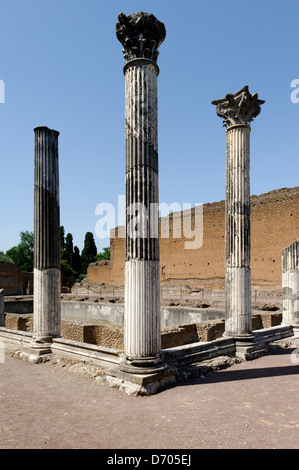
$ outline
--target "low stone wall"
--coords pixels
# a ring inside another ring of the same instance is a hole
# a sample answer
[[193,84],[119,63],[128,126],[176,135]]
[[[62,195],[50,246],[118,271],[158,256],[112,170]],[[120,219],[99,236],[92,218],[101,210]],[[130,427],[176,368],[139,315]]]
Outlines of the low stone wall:
[[[63,319],[68,320],[91,321],[106,321],[117,324],[122,325],[124,324],[124,304],[117,304],[101,302],[80,301],[70,300],[61,302],[61,315]],[[186,306],[161,306],[161,326],[162,328],[180,325],[190,324],[217,319],[221,319],[224,315],[224,311],[219,309],[195,308]]]
[[98,345],[109,348],[120,349],[124,349],[124,334],[122,326],[100,322],[93,324],[63,320],[61,322],[61,336],[66,339]]
[[[106,302],[79,301],[70,300],[62,300],[61,305],[61,311],[62,319],[65,320],[87,323],[96,322],[100,321],[118,325],[123,325],[124,321],[124,305]],[[161,328],[169,328],[174,326],[191,325],[206,322],[212,322],[212,320],[222,320],[224,317],[224,309],[202,308],[196,308],[185,306],[161,306]],[[33,296],[19,297],[9,298],[5,297],[5,313],[11,313],[22,314],[33,313]],[[282,316],[281,312],[262,311],[260,314],[255,311],[252,316],[253,326],[253,330],[280,325]]]
[[219,320],[205,321],[198,323],[165,328],[161,330],[162,349],[165,349],[192,343],[212,341],[213,340],[219,338],[223,335],[225,323],[224,319]]
[[[65,339],[99,345],[110,348],[123,349],[123,327],[119,325],[116,325],[103,322],[98,322],[94,323],[65,320],[61,320],[61,336]],[[33,330],[33,314],[27,314],[5,313],[5,325],[8,329],[32,332]]]
[[274,312],[262,312],[264,313],[257,314],[253,314],[252,317],[252,328],[253,330],[257,330],[265,328],[269,328],[271,327],[280,325],[282,320],[282,313],[278,312],[272,313]]
[[72,320],[88,322],[93,321],[104,321],[117,324],[122,326],[124,322],[124,304],[118,304],[108,303],[102,302],[100,303],[84,301],[61,301],[61,315],[62,319],[67,320]]
[[22,314],[33,313],[33,296],[29,296],[25,298],[21,296],[16,296],[18,297],[5,297],[4,308],[5,312],[8,313],[13,313]]
[[[85,322],[73,320],[61,320],[61,334],[64,339],[104,346],[108,348],[123,349],[124,345],[124,329],[122,325],[117,325],[102,321],[92,322]],[[161,332],[162,349],[170,348],[198,342],[206,342],[221,338],[224,332],[225,323],[225,319],[215,319],[191,324],[168,327],[163,328]],[[33,314],[23,314],[5,313],[5,326],[10,329],[32,332],[33,328]],[[280,325],[282,314],[269,312],[253,315],[253,329],[255,330]]]

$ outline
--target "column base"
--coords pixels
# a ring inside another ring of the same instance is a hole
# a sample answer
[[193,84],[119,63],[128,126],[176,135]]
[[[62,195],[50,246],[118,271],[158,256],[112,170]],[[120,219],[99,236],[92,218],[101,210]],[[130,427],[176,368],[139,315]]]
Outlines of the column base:
[[52,355],[52,348],[51,350],[52,343],[50,340],[46,342],[36,338],[32,338],[30,342],[19,351],[18,350],[17,355],[22,359],[24,359],[31,363],[39,364],[47,360],[47,356]]
[[246,343],[246,344],[250,344],[254,343],[254,335],[251,333],[244,333],[240,334],[231,332],[228,332],[224,331],[223,336],[227,338],[235,339],[236,342],[239,342],[243,344]]
[[119,366],[119,370],[125,372],[132,374],[140,374],[145,375],[158,373],[166,369],[167,365],[163,362],[160,356],[154,357],[140,357],[128,356],[122,355],[122,361]]
[[249,360],[254,359],[263,355],[267,352],[266,348],[264,344],[257,344],[255,341],[253,336],[250,337],[252,338],[237,338],[235,339],[236,355],[238,357],[245,360]]
[[27,351],[38,356],[40,356],[46,354],[51,354],[52,350],[51,351],[52,341],[52,337],[33,337],[32,340],[26,348]]
[[[155,394],[175,384],[176,382],[176,378],[177,368],[167,366],[152,368],[139,368],[132,366],[124,367],[127,365],[123,364],[116,369],[111,369],[106,372],[106,382],[112,387],[120,389],[129,395],[137,396],[151,395]],[[150,373],[141,372],[141,371],[150,370]],[[135,372],[137,368],[139,372]]]
[[264,344],[257,344],[254,336],[250,333],[242,335],[235,335],[224,333],[223,336],[234,339],[235,343],[235,352],[236,356],[242,359],[247,360],[254,359],[266,353],[266,348]]

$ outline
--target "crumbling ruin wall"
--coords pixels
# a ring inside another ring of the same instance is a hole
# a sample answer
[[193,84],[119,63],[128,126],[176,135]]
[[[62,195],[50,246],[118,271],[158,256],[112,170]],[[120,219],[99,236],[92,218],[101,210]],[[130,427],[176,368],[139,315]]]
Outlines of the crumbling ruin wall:
[[5,262],[0,261],[0,289],[4,289],[4,296],[11,295],[19,295],[23,293],[23,274],[21,270],[13,263]]
[[[95,283],[99,282],[105,284],[110,284],[111,280],[111,262],[107,260],[108,261],[101,261],[93,263],[90,264],[88,268],[88,278],[91,279],[95,280],[95,282]],[[113,244],[113,240],[111,240],[111,244]],[[98,279],[100,279],[100,281],[96,281]],[[116,255],[113,255],[113,259],[114,257]]]
[[[299,187],[275,190],[256,196],[251,196],[251,271],[253,284],[261,281],[276,287],[281,287],[281,250],[298,238],[299,230]],[[182,238],[173,238],[171,218],[170,219],[170,238],[160,238],[160,271],[161,281],[194,280],[215,280],[223,281],[225,274],[224,258],[225,254],[225,201],[203,205],[203,243],[201,249],[184,249],[184,243],[189,240]],[[116,238],[111,238],[111,260],[109,264],[105,265],[94,263],[88,267],[87,281],[93,284],[101,283],[119,285],[124,285],[124,272],[125,242],[124,238],[117,238],[117,231]],[[194,212],[192,228],[194,228]]]
[[[0,261],[0,289],[4,289],[4,296],[21,295],[33,295],[33,273],[24,272],[13,263],[5,262]],[[75,282],[75,278],[69,277],[61,277],[61,286],[64,291],[70,291]]]

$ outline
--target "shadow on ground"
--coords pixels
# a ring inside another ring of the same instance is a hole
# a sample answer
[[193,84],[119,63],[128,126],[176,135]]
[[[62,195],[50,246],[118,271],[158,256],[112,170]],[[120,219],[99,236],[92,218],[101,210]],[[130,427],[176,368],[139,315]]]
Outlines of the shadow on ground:
[[[296,350],[295,348],[288,348],[277,351],[271,352],[272,356],[290,355],[290,366],[265,367],[249,367],[241,370],[230,368],[209,373],[204,377],[197,377],[187,380],[181,384],[183,386],[194,385],[203,383],[208,384],[212,384],[222,382],[228,382],[255,379],[274,377],[279,377],[299,374],[299,355],[298,351],[295,357],[296,361],[292,362],[291,357],[292,352]],[[256,360],[251,360],[246,364],[254,366]]]

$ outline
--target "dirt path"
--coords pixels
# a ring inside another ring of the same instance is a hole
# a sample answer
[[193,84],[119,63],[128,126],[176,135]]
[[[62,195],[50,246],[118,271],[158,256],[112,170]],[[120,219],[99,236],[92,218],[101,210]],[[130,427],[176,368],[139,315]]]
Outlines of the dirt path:
[[7,355],[4,363],[0,364],[0,449],[179,449],[241,449],[299,448],[299,412],[298,401],[299,379],[299,365],[291,361],[291,349],[276,354],[265,356],[253,361],[237,364],[227,369],[167,390],[157,395],[148,397],[132,397],[87,377],[78,375],[50,363],[32,364]]

